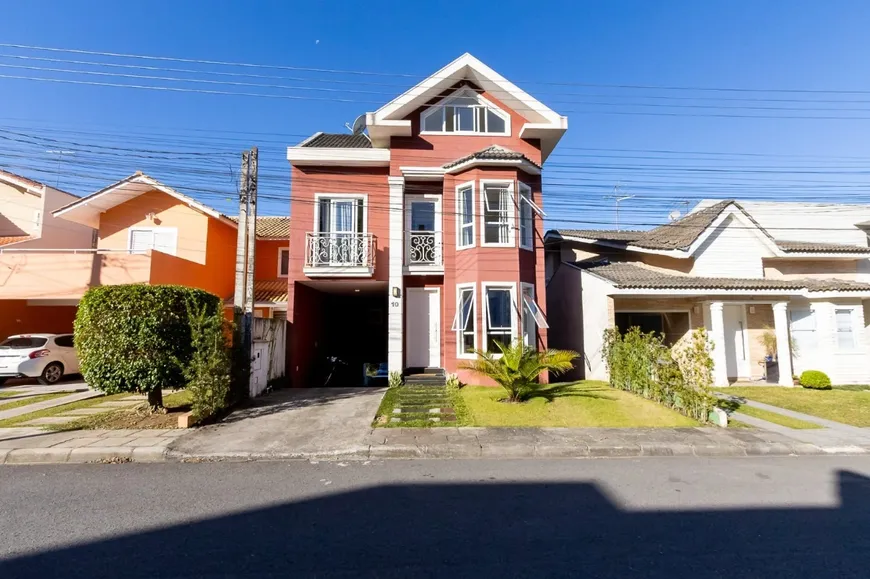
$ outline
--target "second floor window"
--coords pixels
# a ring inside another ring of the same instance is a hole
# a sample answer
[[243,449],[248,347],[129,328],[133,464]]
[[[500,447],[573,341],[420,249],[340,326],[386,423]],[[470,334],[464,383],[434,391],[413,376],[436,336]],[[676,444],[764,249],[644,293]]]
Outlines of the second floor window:
[[513,246],[512,230],[513,226],[513,206],[511,200],[511,192],[509,184],[484,184],[483,189],[483,244],[490,245]]
[[278,273],[279,277],[284,277],[288,276],[289,270],[289,248],[280,248],[278,254]]
[[474,246],[474,188],[473,184],[467,184],[459,187],[457,194],[458,234],[458,248],[465,248]]
[[533,236],[534,214],[531,199],[531,188],[520,182],[519,189],[520,196],[519,211],[519,225],[520,247],[526,249],[533,249]]
[[364,199],[360,197],[319,197],[318,202],[318,233],[352,234],[365,232],[364,213]]
[[128,249],[132,252],[144,252],[148,250],[155,250],[172,255],[176,255],[177,243],[177,229],[169,227],[159,227],[155,228],[130,228],[129,235]]

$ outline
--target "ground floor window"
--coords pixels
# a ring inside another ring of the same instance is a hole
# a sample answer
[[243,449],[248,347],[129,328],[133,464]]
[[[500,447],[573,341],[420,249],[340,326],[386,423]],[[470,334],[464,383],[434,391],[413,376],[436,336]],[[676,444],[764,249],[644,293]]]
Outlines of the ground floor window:
[[794,350],[792,354],[798,356],[803,353],[810,357],[817,347],[817,340],[815,312],[808,308],[806,309],[790,309],[789,313],[790,329]]
[[523,344],[529,347],[537,348],[537,328],[545,329],[549,327],[546,318],[535,300],[535,285],[523,283],[521,291],[522,302],[521,306],[522,330]]
[[690,329],[689,312],[615,312],[615,324],[618,330],[623,334],[633,327],[638,327],[642,333],[654,333],[658,335],[664,335],[664,341],[666,345],[671,346],[681,339]]
[[835,317],[837,341],[837,346],[839,350],[853,350],[855,347],[855,334],[853,324],[853,308],[837,308],[835,311]]
[[457,310],[453,321],[452,330],[457,333],[457,357],[473,357],[477,346],[476,341],[476,334],[475,327],[476,323],[475,306],[475,289],[473,284],[457,286]]
[[486,350],[490,352],[499,352],[496,342],[509,347],[513,339],[513,314],[514,302],[513,295],[515,290],[513,285],[484,285],[484,304],[486,312],[485,320],[486,324]]

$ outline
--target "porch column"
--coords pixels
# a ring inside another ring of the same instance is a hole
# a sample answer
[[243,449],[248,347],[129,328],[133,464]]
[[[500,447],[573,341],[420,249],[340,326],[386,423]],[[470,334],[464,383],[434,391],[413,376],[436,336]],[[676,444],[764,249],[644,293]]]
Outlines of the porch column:
[[403,267],[404,245],[404,177],[388,177],[389,191],[389,251],[388,318],[388,372],[401,372],[403,368],[403,333],[404,289]]
[[725,340],[724,323],[724,302],[712,302],[709,304],[710,322],[710,338],[713,344],[712,358],[714,363],[713,374],[713,378],[714,386],[728,386],[727,366]]
[[783,386],[794,386],[792,377],[793,373],[789,334],[787,308],[788,302],[778,302],[773,304],[774,324],[776,337],[777,355],[777,360],[779,372],[779,384]]

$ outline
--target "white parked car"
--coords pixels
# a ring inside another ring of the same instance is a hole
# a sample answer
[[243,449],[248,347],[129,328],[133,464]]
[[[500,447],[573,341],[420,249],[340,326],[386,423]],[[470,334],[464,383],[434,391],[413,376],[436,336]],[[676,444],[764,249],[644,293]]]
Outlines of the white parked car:
[[0,343],[0,384],[11,378],[21,378],[25,377],[36,378],[40,384],[49,385],[58,382],[64,374],[76,374],[80,370],[78,357],[74,347],[72,334],[23,334],[10,337]]

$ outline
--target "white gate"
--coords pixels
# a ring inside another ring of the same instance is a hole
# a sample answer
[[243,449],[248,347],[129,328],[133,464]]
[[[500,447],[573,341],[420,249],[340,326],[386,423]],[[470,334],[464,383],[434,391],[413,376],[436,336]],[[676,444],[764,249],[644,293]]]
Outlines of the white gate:
[[253,323],[253,344],[249,393],[251,397],[259,396],[267,387],[270,381],[280,378],[285,375],[286,335],[286,321],[281,319],[254,318]]

